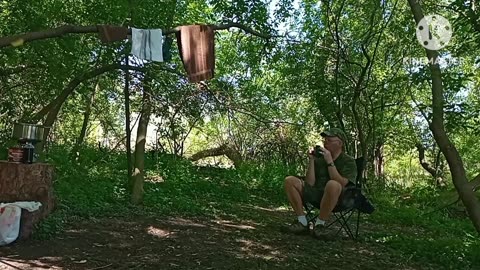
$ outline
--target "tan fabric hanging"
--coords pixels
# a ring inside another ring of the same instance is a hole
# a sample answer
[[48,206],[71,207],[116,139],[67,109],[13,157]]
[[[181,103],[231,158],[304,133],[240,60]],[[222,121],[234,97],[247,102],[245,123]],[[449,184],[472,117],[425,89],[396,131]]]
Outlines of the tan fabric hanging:
[[190,82],[194,83],[213,78],[214,74],[215,63],[214,40],[214,31],[211,26],[205,25],[189,25],[187,26],[181,26],[180,31],[176,33],[177,43],[182,61]]
[[126,27],[115,26],[107,25],[97,25],[97,29],[99,34],[99,37],[103,44],[104,43],[108,43],[116,41],[120,41],[126,39],[127,37],[128,32],[128,28]]

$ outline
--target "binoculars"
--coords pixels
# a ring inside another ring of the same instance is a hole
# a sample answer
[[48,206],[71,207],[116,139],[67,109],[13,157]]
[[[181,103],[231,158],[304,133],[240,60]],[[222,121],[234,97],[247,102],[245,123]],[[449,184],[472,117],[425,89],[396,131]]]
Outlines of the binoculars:
[[322,157],[324,153],[321,149],[319,145],[316,145],[314,148],[313,152],[313,156],[317,157],[318,158]]

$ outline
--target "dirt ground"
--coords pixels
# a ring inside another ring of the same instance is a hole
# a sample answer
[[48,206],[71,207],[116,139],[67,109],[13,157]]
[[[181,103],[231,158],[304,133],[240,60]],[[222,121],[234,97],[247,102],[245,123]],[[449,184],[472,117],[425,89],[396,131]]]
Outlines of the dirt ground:
[[138,217],[89,219],[68,224],[66,231],[49,240],[29,240],[15,243],[6,247],[0,247],[0,269],[165,269],[344,269],[432,269],[426,266],[415,265],[380,244],[369,242],[340,239],[334,242],[324,242],[307,235],[301,236],[284,234],[279,229],[281,224],[292,219],[292,215],[284,211],[251,206],[247,211],[251,211],[253,216],[258,217],[251,220],[227,219],[220,219],[168,217]]

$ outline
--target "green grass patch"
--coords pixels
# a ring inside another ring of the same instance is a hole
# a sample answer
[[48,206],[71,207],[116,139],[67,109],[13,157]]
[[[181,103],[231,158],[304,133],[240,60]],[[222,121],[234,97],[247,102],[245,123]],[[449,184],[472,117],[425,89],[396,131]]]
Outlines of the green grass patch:
[[[73,162],[65,158],[65,149],[58,148],[51,151],[49,159],[56,167],[55,192],[59,202],[57,210],[41,223],[35,235],[39,238],[47,238],[62,230],[68,222],[91,217],[113,217],[134,215],[211,217],[228,216],[239,218],[257,218],[246,212],[241,205],[255,205],[263,207],[275,207],[287,205],[286,197],[283,190],[283,180],[286,175],[295,174],[294,169],[285,167],[280,164],[264,164],[248,163],[237,169],[223,169],[212,167],[197,167],[187,160],[171,155],[146,155],[146,174],[144,202],[142,206],[132,206],[126,187],[126,159],[124,153],[110,153],[106,155],[93,149],[83,149],[80,161]],[[480,269],[480,240],[468,218],[451,218],[442,211],[432,212],[438,205],[439,195],[434,189],[422,187],[409,189],[371,190],[369,197],[376,206],[376,211],[371,216],[367,216],[368,225],[361,229],[361,236],[365,243],[379,244],[417,264],[437,265],[439,269]]]
[[366,238],[370,241],[384,244],[403,254],[407,258],[418,263],[430,263],[435,262],[442,269],[480,269],[480,240],[470,220],[466,218],[451,218],[438,208],[439,203],[435,200],[440,196],[431,192],[404,190],[400,194],[398,190],[394,192],[386,191],[375,193],[374,200],[378,210],[368,219],[377,226],[378,230],[367,234]]

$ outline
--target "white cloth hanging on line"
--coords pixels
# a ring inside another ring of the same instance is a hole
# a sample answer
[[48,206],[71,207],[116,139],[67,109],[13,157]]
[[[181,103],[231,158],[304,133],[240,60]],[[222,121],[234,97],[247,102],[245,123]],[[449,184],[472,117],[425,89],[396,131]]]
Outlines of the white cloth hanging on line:
[[163,62],[163,37],[161,29],[142,29],[132,28],[132,46],[131,53],[140,59],[146,60],[150,60],[159,62]]

